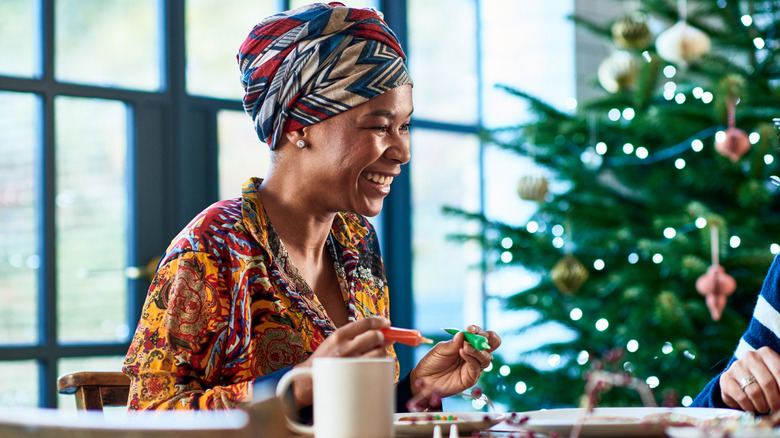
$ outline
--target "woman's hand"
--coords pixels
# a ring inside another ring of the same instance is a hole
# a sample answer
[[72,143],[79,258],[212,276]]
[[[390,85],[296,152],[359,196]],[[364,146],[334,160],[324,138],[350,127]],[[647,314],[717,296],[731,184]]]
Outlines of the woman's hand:
[[481,335],[486,337],[490,346],[489,350],[479,351],[466,341],[462,332],[457,333],[450,341],[440,342],[433,347],[420,361],[411,372],[412,395],[417,396],[422,390],[422,395],[429,397],[435,393],[442,397],[453,395],[472,387],[476,384],[482,372],[492,362],[492,353],[501,345],[501,338],[493,331],[484,331],[476,325],[469,325],[465,331]]
[[[315,358],[328,357],[385,357],[387,353],[387,348],[393,343],[384,339],[384,335],[378,329],[389,327],[391,323],[385,317],[368,317],[347,324],[339,328],[326,338],[307,360],[294,367],[311,367]],[[296,404],[299,408],[313,404],[312,381],[309,377],[294,380],[292,387]]]
[[780,411],[780,355],[770,348],[765,346],[755,351],[749,351],[740,359],[734,362],[721,376],[719,380],[721,391],[721,397],[726,405],[732,408],[761,414]]

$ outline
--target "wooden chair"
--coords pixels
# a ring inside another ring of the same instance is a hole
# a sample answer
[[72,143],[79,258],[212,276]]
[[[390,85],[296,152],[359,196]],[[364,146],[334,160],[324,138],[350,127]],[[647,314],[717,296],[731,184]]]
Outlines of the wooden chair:
[[102,411],[104,406],[123,406],[127,404],[130,382],[130,378],[121,372],[99,371],[83,371],[63,375],[57,379],[57,389],[60,394],[74,394],[76,398],[76,405],[78,410],[89,410]]

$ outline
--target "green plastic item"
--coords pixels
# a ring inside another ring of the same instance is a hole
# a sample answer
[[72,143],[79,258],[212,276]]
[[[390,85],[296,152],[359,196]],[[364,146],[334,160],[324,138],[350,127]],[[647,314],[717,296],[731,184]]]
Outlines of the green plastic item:
[[[490,348],[489,342],[488,342],[486,337],[480,335],[467,332],[463,332],[466,341],[470,343],[474,348],[480,351],[486,350]],[[442,329],[453,336],[457,333],[463,331],[455,328],[446,328]]]

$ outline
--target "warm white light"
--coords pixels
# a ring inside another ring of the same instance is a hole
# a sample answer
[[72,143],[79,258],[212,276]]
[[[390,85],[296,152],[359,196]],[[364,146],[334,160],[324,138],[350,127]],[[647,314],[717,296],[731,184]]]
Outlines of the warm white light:
[[673,82],[666,82],[664,85],[664,90],[665,92],[668,91],[676,92],[677,89],[677,85]]
[[669,342],[665,342],[661,349],[663,354],[668,354],[672,353],[673,349],[673,347],[671,343]]
[[732,248],[736,248],[740,246],[741,242],[741,240],[738,236],[734,235],[736,236],[731,236],[731,238],[729,240],[729,244]]
[[715,134],[715,141],[719,143],[720,143],[724,142],[726,138],[726,134],[725,131],[717,131]]
[[703,103],[708,103],[712,102],[713,98],[713,94],[711,92],[707,91],[705,92],[704,92],[701,99]]
[[513,246],[513,242],[511,238],[509,237],[504,237],[501,242],[501,246],[506,249],[508,249],[512,247]]
[[663,93],[663,97],[667,100],[669,101],[674,99],[675,93],[673,90],[665,90]]
[[700,217],[695,220],[695,226],[700,229],[703,229],[707,224],[707,220],[705,219],[706,218]]
[[507,376],[510,374],[511,370],[509,366],[507,365],[502,365],[499,369],[499,374],[502,376]]
[[752,144],[756,144],[760,139],[760,134],[757,132],[751,132],[748,136],[749,142]]
[[684,159],[680,158],[676,159],[674,164],[676,168],[681,170],[682,169],[685,167],[686,163]]
[[571,310],[570,314],[570,318],[574,321],[580,320],[582,318],[583,314],[582,310],[578,308],[575,308]]
[[608,320],[604,318],[600,318],[602,319],[597,320],[595,324],[595,328],[599,331],[603,332],[604,331],[608,328],[609,324]]
[[608,113],[608,118],[612,121],[616,121],[620,119],[621,115],[621,111],[613,108]]
[[583,350],[579,352],[579,353],[576,360],[579,365],[583,365],[587,363],[589,359],[589,354],[587,351]]
[[554,236],[562,236],[564,233],[564,228],[562,225],[558,224],[557,224],[552,227],[551,231]]
[[529,221],[527,225],[526,226],[526,230],[530,233],[535,233],[538,229],[538,223],[534,221]]
[[631,120],[635,117],[635,112],[633,108],[628,107],[623,110],[622,115],[623,118],[630,121]]
[[681,401],[681,402],[684,407],[688,407],[692,404],[693,400],[694,399],[690,396],[684,396]]
[[569,97],[571,98],[566,99],[565,104],[566,108],[570,110],[575,110],[578,104],[577,99]]
[[740,19],[742,23],[745,27],[749,27],[753,22],[753,20],[751,16],[749,15],[742,15]]
[[639,255],[636,253],[630,253],[628,257],[628,262],[631,264],[636,264],[639,260]]
[[555,237],[552,241],[552,245],[556,248],[562,248],[564,244],[564,242],[562,238],[560,237]]
[[668,66],[664,67],[663,72],[664,76],[668,78],[672,78],[676,73],[676,69],[675,67],[671,65],[666,65]]
[[662,254],[658,253],[657,253],[653,255],[652,260],[654,263],[658,264],[662,263],[663,259],[663,258]]
[[646,379],[646,381],[647,385],[652,389],[658,387],[660,383],[659,378],[655,376],[651,376]]
[[667,239],[671,239],[675,237],[676,235],[676,231],[675,229],[671,227],[668,227],[664,229],[663,234]]
[[501,255],[500,258],[503,263],[509,263],[511,262],[513,258],[512,253],[508,251],[504,251]]
[[640,147],[642,146],[638,147],[637,146],[636,153],[637,157],[641,159],[643,159],[647,158],[649,154],[647,149],[644,147]]
[[757,37],[753,39],[754,46],[759,50],[764,48],[765,47],[765,43],[764,39],[760,37]]
[[628,155],[628,154],[632,154],[634,150],[634,148],[633,144],[629,143],[625,143],[623,146],[623,152]]
[[699,99],[702,97],[704,90],[700,87],[696,87],[692,90],[692,94],[695,98]]
[[560,355],[556,354],[551,354],[548,358],[547,362],[551,367],[555,367],[559,365],[561,360]]
[[607,145],[603,142],[598,142],[595,147],[596,152],[600,155],[602,155],[606,154],[607,150]]
[[774,243],[770,245],[770,251],[772,254],[776,254],[780,253],[780,245],[775,243]]
[[484,372],[488,372],[492,371],[493,367],[493,363],[491,361],[488,366],[484,369]]
[[527,390],[527,385],[522,381],[518,381],[515,386],[515,392],[518,394],[524,394]]
[[699,152],[703,150],[703,146],[704,146],[702,141],[698,139],[696,139],[691,142],[691,146],[692,148],[695,152]]
[[594,261],[594,268],[599,271],[605,268],[605,263],[603,260],[599,259],[598,259]]
[[684,94],[682,93],[677,93],[674,98],[674,99],[676,103],[681,104],[685,102],[686,100],[686,98]]
[[765,165],[766,164],[768,165],[773,163],[774,159],[773,155],[768,154],[764,156]]
[[639,344],[637,340],[633,339],[629,341],[628,341],[626,345],[626,349],[630,352],[632,352],[632,353],[637,351],[639,347]]

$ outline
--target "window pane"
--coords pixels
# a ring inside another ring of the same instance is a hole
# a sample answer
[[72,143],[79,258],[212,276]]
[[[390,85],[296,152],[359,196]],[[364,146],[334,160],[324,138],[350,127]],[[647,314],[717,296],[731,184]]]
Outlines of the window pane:
[[186,0],[187,90],[189,94],[222,98],[241,99],[243,95],[236,55],[241,44],[254,26],[264,18],[276,12],[277,0],[265,0],[249,2],[242,0]]
[[[60,376],[70,373],[82,371],[120,371],[124,360],[124,356],[107,356],[103,357],[85,357],[67,358],[59,359],[57,365],[57,375]],[[75,395],[58,394],[57,399],[57,405],[59,409],[63,409],[69,411],[76,411]],[[119,407],[106,407],[103,411],[119,411],[123,416],[127,410],[123,405]]]
[[38,99],[35,95],[23,93],[0,92],[0,221],[3,225],[0,229],[0,303],[0,344],[33,344],[38,340],[37,321],[37,271],[39,263],[35,208],[35,152],[39,145],[39,138],[36,133],[39,121]]
[[0,74],[14,76],[30,77],[40,72],[38,63],[40,23],[35,0],[2,0],[0,4],[0,54]]
[[123,271],[126,265],[128,204],[126,175],[127,135],[127,109],[123,102],[95,99],[60,97],[55,100],[56,121],[56,204],[58,329],[60,342],[125,340],[128,334],[127,317],[127,284]]
[[220,199],[234,198],[241,195],[241,188],[244,182],[251,177],[265,177],[269,165],[270,153],[268,146],[258,139],[249,116],[243,111],[222,110],[218,114],[218,157],[219,189]]
[[162,65],[162,44],[160,28],[161,18],[158,0],[56,0],[55,71],[56,80],[94,85],[155,91],[161,89]]
[[415,314],[415,328],[440,335],[442,327],[461,327],[471,323],[481,324],[480,250],[475,245],[453,242],[446,237],[450,234],[478,231],[476,224],[470,224],[459,218],[443,214],[442,207],[447,206],[473,211],[479,210],[479,163],[478,158],[479,144],[476,136],[415,129],[413,133],[411,171],[413,223],[413,283]]
[[564,109],[567,99],[575,97],[574,45],[574,23],[566,17],[573,13],[573,0],[540,2],[508,0],[485,0],[480,3],[481,11],[482,63],[483,121],[486,126],[492,128],[518,124],[523,121],[527,106],[525,102],[496,87],[497,84],[511,86],[541,98],[557,108]]
[[410,73],[414,81],[415,118],[453,123],[476,124],[478,115],[477,96],[476,31],[475,2],[471,0],[410,0],[408,4],[409,59]]
[[36,361],[32,360],[27,360],[23,361],[0,361],[0,408],[5,407],[34,407],[38,405],[39,381],[39,367]]

